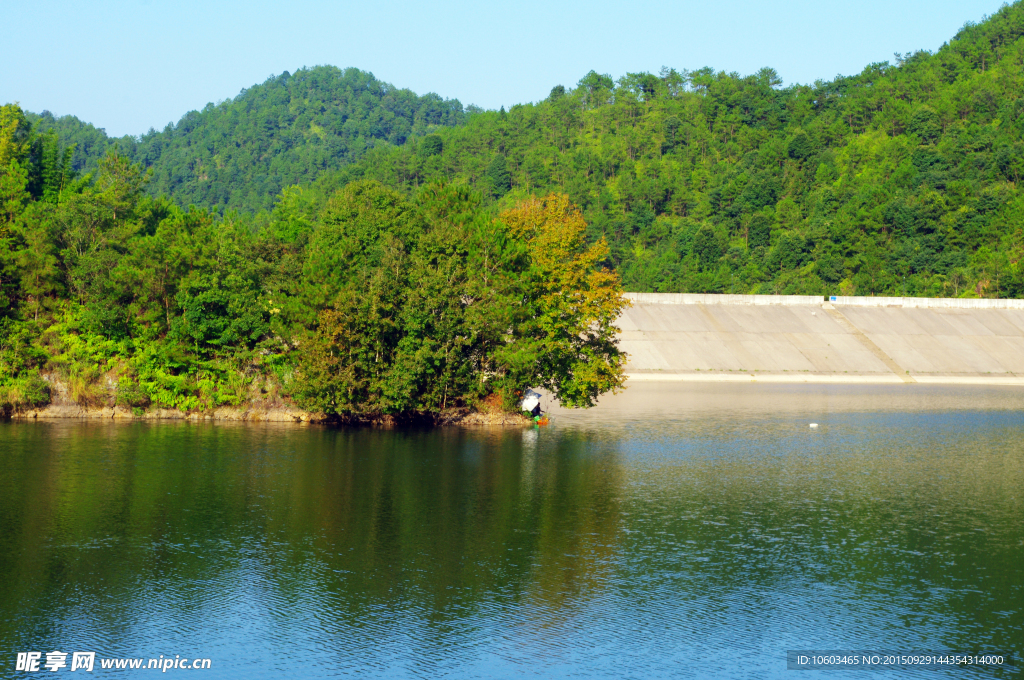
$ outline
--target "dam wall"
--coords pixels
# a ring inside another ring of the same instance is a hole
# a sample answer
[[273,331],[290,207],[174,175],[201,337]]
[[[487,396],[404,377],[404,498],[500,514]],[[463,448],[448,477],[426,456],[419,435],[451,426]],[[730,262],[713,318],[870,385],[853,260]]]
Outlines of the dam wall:
[[690,380],[775,382],[1024,384],[1024,300],[899,298],[791,296],[626,293],[632,304],[619,318],[620,347],[630,355],[626,370],[631,380]]

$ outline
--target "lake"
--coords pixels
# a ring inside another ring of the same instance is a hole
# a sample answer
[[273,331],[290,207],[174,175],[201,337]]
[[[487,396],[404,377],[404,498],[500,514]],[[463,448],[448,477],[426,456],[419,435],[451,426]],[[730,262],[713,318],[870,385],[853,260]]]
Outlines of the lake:
[[[0,677],[34,677],[16,670],[17,652],[63,652],[90,651],[97,655],[92,677],[125,677],[156,672],[102,669],[101,658],[209,658],[203,677],[569,678],[787,677],[787,650],[999,651],[1024,652],[1024,389],[919,386],[637,385],[588,412],[553,411],[552,425],[541,429],[386,430],[224,423],[3,422],[0,432]],[[870,677],[965,677],[962,669],[880,671]],[[842,671],[802,671],[796,678],[849,676]],[[969,677],[1011,677],[1011,671],[974,671]]]

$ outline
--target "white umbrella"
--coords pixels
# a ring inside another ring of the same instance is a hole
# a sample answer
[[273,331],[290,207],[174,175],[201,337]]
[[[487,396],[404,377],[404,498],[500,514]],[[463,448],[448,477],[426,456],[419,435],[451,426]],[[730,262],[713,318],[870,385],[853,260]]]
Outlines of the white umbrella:
[[522,410],[527,411],[531,411],[540,404],[541,395],[533,390],[527,389],[524,396],[521,406]]

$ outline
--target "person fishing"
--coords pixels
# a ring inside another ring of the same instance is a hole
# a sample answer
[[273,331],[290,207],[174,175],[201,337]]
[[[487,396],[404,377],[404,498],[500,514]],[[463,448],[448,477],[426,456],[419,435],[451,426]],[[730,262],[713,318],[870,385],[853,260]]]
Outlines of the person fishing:
[[541,423],[545,418],[540,403],[541,394],[527,388],[521,406],[522,410],[529,413],[535,423]]

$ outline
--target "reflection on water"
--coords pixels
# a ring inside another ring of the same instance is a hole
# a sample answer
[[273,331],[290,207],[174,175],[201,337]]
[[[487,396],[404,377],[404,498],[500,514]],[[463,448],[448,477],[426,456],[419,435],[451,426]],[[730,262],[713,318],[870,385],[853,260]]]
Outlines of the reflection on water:
[[[16,651],[96,651],[99,657],[199,656],[212,658],[216,677],[728,677],[783,677],[786,649],[1024,650],[1024,412],[1017,406],[1024,392],[937,391],[904,410],[884,389],[822,392],[778,387],[758,395],[718,387],[694,402],[658,388],[585,414],[557,413],[553,426],[541,430],[391,431],[187,424],[4,423],[0,429],[0,676],[13,678]],[[961,672],[920,671],[918,676],[959,676]],[[820,428],[807,428],[809,411]]]

